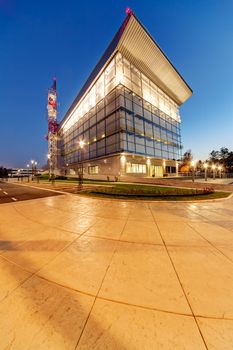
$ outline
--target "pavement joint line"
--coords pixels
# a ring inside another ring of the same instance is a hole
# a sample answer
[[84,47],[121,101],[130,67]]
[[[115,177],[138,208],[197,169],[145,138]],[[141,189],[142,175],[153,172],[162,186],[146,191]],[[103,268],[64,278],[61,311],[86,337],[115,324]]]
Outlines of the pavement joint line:
[[[33,272],[29,271],[16,263],[2,256],[3,259],[15,265],[22,270],[30,274],[30,276],[23,281],[20,285],[15,288],[5,297],[0,301],[1,302],[6,298],[14,291],[30,278],[34,276],[34,275],[37,277],[50,283],[69,290],[85,295],[102,300],[124,305],[128,306],[132,306],[138,308],[153,311],[165,313],[172,314],[180,316],[193,317],[193,315],[189,314],[171,311],[152,307],[125,302],[120,300],[116,300],[109,298],[105,297],[97,296],[93,294],[67,286],[42,276],[37,272],[31,273]],[[197,317],[206,319],[210,319],[225,320],[233,321],[233,318],[227,318],[212,316],[200,315],[198,314],[194,316]]]
[[[0,303],[10,295],[18,288],[24,284],[30,278],[35,276],[47,282],[58,286],[62,288],[76,292],[80,294],[85,295],[102,300],[110,302],[128,306],[132,306],[136,308],[164,313],[181,316],[191,317],[193,318],[192,314],[181,313],[173,311],[165,310],[148,306],[140,305],[126,302],[119,300],[115,300],[110,298],[98,296],[96,298],[96,295],[74,288],[70,287],[49,279],[37,273],[39,272],[32,272],[5,257],[5,256],[1,255],[1,259],[2,258],[8,262],[16,266],[23,271],[24,271],[30,274],[30,276],[29,276],[18,285],[0,301]],[[230,317],[225,318],[223,317],[209,316],[198,314],[194,316],[198,318],[209,319],[224,320],[233,321],[233,318],[228,318]],[[50,263],[46,263],[46,265],[48,264]]]
[[[39,224],[43,224],[39,222],[34,220],[29,217],[25,216],[25,214],[23,214],[15,207],[15,210],[20,214],[29,220],[31,220],[31,221]],[[97,215],[88,214],[88,216],[92,218],[92,217],[96,217],[101,219],[105,218],[105,217]],[[25,202],[28,203],[33,199],[25,201],[19,201],[18,203],[21,204],[23,203],[25,206]],[[65,211],[57,207],[53,207],[57,210],[63,212]],[[75,218],[70,218],[66,223],[73,220]],[[74,232],[69,230],[63,229],[62,230],[70,232]],[[78,213],[74,210],[71,211],[76,214]],[[120,221],[121,217],[118,217],[113,219],[119,219]],[[51,226],[47,224],[48,226],[53,227],[57,227],[55,226]],[[70,210],[66,210],[66,212],[70,212]],[[36,198],[39,199],[46,199],[44,198]],[[17,208],[19,207],[17,203],[17,207]],[[7,204],[11,204],[9,203],[4,203]],[[82,214],[82,216],[86,216],[84,215]],[[61,229],[60,227],[59,225],[59,229]],[[44,223],[43,225],[45,225]]]
[[[105,237],[95,236],[85,234],[85,237],[93,238],[112,241],[117,241],[120,243],[127,243],[140,245],[160,247],[164,247],[164,244],[162,243],[143,242],[137,241],[133,241],[123,240]],[[203,244],[204,245],[196,245],[178,244],[168,244],[170,243],[166,244],[168,247],[179,248],[207,248],[207,246]]]
[[195,315],[190,302],[187,295],[180,278],[175,266],[175,265],[169,251],[165,241],[158,225],[151,209],[150,207],[151,213],[153,215],[154,221],[159,231],[159,233],[160,235],[169,259],[175,273],[178,281],[182,290],[187,303],[189,307],[196,324],[197,328],[202,339],[204,345],[207,350],[208,350],[208,347],[203,334],[202,333],[201,329]]
[[[31,275],[27,278],[9,293],[8,293],[6,297],[8,297],[12,292],[16,290],[24,284],[28,279],[33,277],[35,276],[42,279],[46,280],[54,284],[59,285],[59,284],[53,281],[48,280],[49,279],[44,278],[38,274],[38,273],[54,260],[65,250],[71,245],[75,242],[82,236],[84,235],[84,234],[87,230],[84,231],[84,232],[77,237],[62,248],[51,260],[46,263],[41,267],[37,270],[33,272],[10,260],[6,257],[0,253],[0,256],[7,261],[15,265],[22,270],[30,274]],[[60,285],[62,287],[72,290],[72,288]],[[90,227],[94,225],[94,224],[90,226]],[[85,294],[87,293],[82,293]]]
[[210,241],[206,238],[199,232],[193,227],[189,224],[187,225],[192,228],[198,235],[208,242],[210,246],[214,248],[216,250],[228,260],[229,260],[232,265],[233,261],[233,260],[224,253],[221,249],[216,246]]
[[[41,269],[42,269],[52,261],[67,248],[81,237],[90,227],[94,225],[93,223],[87,230],[86,230],[76,238],[67,245],[50,261],[44,265],[40,269],[33,273],[24,268],[16,263],[10,260],[4,256],[1,256],[2,258],[15,265],[22,270],[26,271],[31,275],[23,281],[13,290],[12,290],[10,294],[23,284],[29,279],[35,275],[37,277],[51,283],[59,286],[76,292],[94,297],[97,299],[105,300],[111,302],[126,305],[148,310],[161,312],[183,316],[205,318],[209,319],[228,320],[233,321],[233,319],[229,318],[221,318],[213,316],[196,315],[194,316],[190,314],[181,313],[165,310],[134,304],[116,300],[113,300],[109,298],[101,297],[100,296],[78,290],[74,288],[63,285],[54,281],[48,279],[38,274]],[[116,249],[113,254],[115,254],[117,247],[116,248]],[[124,230],[124,228],[123,227],[122,234]],[[9,296],[8,295],[4,298],[4,299]],[[27,242],[26,240],[24,243]]]
[[[225,229],[229,231],[230,232],[232,232],[232,229],[229,229],[220,224],[215,222],[215,221],[210,219],[204,215],[199,213],[197,214],[202,217],[202,219],[203,217],[206,222],[207,220],[207,223],[215,224],[216,225],[220,226],[220,227]],[[195,210],[193,209],[188,209],[190,210],[195,213]]]
[[[58,229],[66,232],[70,232],[75,234],[79,234],[78,233],[70,230],[65,229],[60,227],[54,226],[47,224],[42,223],[31,218],[26,216],[25,214],[21,213],[22,212],[18,210],[18,204],[16,208],[16,206],[14,206],[14,210],[19,214],[28,220],[32,222],[46,227]],[[70,222],[69,221],[69,220],[65,222],[66,223]],[[10,203],[5,203],[8,204]],[[74,219],[69,219],[72,220]],[[20,203],[19,201],[18,203]]]
[[[94,300],[87,317],[82,330],[78,339],[76,345],[74,349],[76,350],[77,349],[83,334],[90,317],[95,304],[98,297],[108,271],[115,255],[117,251],[117,247],[119,243],[119,241],[115,241],[117,242],[111,257],[109,261],[109,263],[106,269],[99,287]],[[131,210],[130,210],[127,216],[119,238],[121,238],[122,235],[126,226]]]

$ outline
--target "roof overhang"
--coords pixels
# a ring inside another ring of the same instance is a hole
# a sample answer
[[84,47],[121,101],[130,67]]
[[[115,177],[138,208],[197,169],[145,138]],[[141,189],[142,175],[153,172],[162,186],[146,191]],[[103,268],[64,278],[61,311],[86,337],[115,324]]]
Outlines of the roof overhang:
[[185,102],[192,94],[192,90],[179,73],[164,53],[145,28],[135,16],[132,12],[126,18],[103,55],[90,75],[65,115],[60,126],[65,122],[77,105],[85,96],[87,92],[92,86],[109,63],[114,55],[119,51],[125,57],[150,79],[179,105]]
[[144,27],[134,15],[131,15],[116,48],[125,57],[167,94],[179,105],[183,103],[193,94],[191,89],[166,56]]

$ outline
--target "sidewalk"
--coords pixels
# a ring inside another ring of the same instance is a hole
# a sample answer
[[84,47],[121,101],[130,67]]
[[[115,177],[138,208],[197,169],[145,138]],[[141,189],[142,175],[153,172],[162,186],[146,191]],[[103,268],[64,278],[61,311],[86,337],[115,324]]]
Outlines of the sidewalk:
[[0,349],[81,350],[103,350],[107,349],[126,350],[180,350],[233,349],[233,198],[223,202],[205,203],[154,203],[102,200],[78,196],[62,195],[34,200],[5,204],[0,207],[0,273],[1,277],[0,300]]

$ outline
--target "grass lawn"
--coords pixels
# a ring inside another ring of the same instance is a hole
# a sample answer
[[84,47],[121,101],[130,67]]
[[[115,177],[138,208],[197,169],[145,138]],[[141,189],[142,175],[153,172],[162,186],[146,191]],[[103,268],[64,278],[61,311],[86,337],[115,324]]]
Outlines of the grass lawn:
[[112,198],[133,199],[166,200],[180,201],[185,200],[197,200],[212,199],[228,197],[231,194],[228,192],[223,192],[207,191],[200,189],[189,189],[157,186],[143,185],[115,183],[112,183],[111,186],[104,186],[83,190],[81,194],[87,195]]

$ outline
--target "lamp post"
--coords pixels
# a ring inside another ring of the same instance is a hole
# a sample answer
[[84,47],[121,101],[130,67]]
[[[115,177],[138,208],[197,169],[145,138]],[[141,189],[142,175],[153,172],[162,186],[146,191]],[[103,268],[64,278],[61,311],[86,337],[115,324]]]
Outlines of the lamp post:
[[69,164],[67,163],[66,162],[65,175],[65,177],[66,175],[67,177],[68,169]]
[[215,174],[216,165],[213,164],[212,166],[213,172],[213,180],[215,180],[215,178],[216,172]]
[[83,151],[85,144],[84,140],[80,140],[78,144],[79,144],[79,147],[81,151],[80,157],[81,163],[81,173],[79,169],[79,189],[82,189],[83,181]]
[[204,163],[205,175],[205,181],[207,181],[207,172],[208,164],[206,163]]
[[37,173],[37,166],[38,162],[36,160],[35,162],[35,174],[37,182],[38,184],[39,182],[39,177]]
[[31,160],[31,164],[32,176],[32,182],[33,180],[33,173],[34,175],[33,170],[33,166],[35,161],[33,160]]
[[28,164],[27,165],[27,169],[28,181],[29,183],[29,169],[30,165]]
[[194,182],[195,178],[195,161],[191,161],[192,171],[192,182]]
[[219,178],[223,177],[221,175],[222,166],[218,166],[219,174]]

